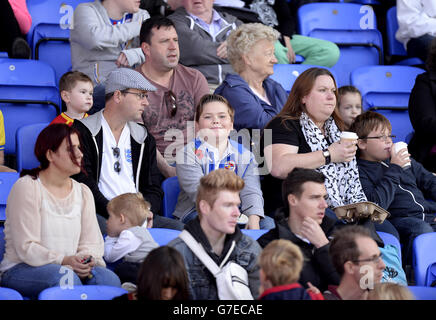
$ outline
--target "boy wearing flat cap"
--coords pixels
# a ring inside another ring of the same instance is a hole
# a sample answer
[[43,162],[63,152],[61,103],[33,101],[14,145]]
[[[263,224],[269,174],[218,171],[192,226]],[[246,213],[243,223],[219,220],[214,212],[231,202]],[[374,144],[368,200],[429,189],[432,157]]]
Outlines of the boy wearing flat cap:
[[138,72],[127,68],[120,68],[110,72],[105,85],[106,103],[104,109],[79,121],[75,121],[73,126],[80,131],[84,171],[72,177],[78,181],[86,184],[91,190],[93,194],[98,218],[102,233],[105,234],[106,225],[105,221],[108,217],[107,204],[113,198],[121,194],[141,192],[146,200],[151,204],[151,210],[154,215],[153,226],[182,230],[183,224],[174,220],[159,216],[160,209],[163,193],[160,187],[160,178],[156,160],[156,145],[153,136],[148,133],[146,128],[140,124],[142,112],[148,107],[147,92],[157,89]]

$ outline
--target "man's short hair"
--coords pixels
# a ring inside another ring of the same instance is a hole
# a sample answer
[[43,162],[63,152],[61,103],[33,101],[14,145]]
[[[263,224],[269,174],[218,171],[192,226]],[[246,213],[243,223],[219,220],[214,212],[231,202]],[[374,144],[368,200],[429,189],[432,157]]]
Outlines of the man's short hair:
[[61,76],[61,77],[59,81],[59,90],[60,92],[65,91],[71,91],[79,81],[84,82],[88,82],[92,84],[90,85],[94,85],[91,79],[85,74],[79,71],[70,71],[65,73]]
[[341,276],[345,273],[344,264],[348,261],[354,261],[358,260],[361,253],[356,242],[356,238],[365,237],[372,239],[371,234],[369,230],[361,226],[355,225],[351,226],[345,226],[335,231],[333,235],[333,239],[330,243],[329,252],[333,264],[337,272]]
[[321,173],[313,169],[299,168],[294,168],[288,175],[285,179],[282,184],[282,198],[284,203],[287,208],[288,206],[288,201],[287,199],[289,194],[292,194],[299,198],[303,191],[302,185],[307,182],[313,182],[317,183],[324,184],[325,180],[325,176]]
[[115,198],[111,199],[107,205],[107,211],[119,217],[122,212],[134,226],[142,226],[147,219],[151,214],[150,209],[151,207],[149,202],[144,199],[142,194],[140,192],[136,193],[126,193],[119,195]]
[[371,131],[376,130],[380,128],[384,129],[388,129],[389,133],[391,133],[392,128],[391,124],[387,118],[383,115],[377,112],[371,111],[367,111],[357,116],[349,130],[350,131],[355,132],[360,139],[364,139],[369,135]]
[[271,242],[264,248],[259,257],[259,265],[268,280],[270,280],[273,286],[285,285],[297,282],[300,276],[303,265],[303,255],[299,247],[288,240],[283,239],[279,239]]
[[198,187],[197,195],[196,200],[196,208],[198,213],[201,214],[199,204],[201,200],[205,200],[212,208],[216,200],[220,191],[224,191],[239,192],[243,189],[245,184],[243,179],[230,170],[224,169],[217,169],[204,176],[200,179],[200,183]]
[[141,43],[145,42],[146,43],[151,44],[152,33],[152,29],[155,28],[159,30],[161,26],[162,27],[167,28],[172,27],[176,28],[172,20],[168,19],[167,17],[157,16],[153,16],[142,23],[141,29],[140,32],[140,41]]

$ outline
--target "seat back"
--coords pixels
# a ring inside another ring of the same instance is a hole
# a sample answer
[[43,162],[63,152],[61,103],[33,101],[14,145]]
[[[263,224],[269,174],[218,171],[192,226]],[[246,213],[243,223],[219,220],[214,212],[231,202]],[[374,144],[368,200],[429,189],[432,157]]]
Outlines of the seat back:
[[3,258],[5,251],[5,246],[4,231],[4,227],[2,226],[0,226],[0,263],[3,259]]
[[16,133],[16,155],[17,171],[20,172],[24,169],[32,169],[38,166],[39,162],[36,158],[34,152],[34,148],[36,140],[39,134],[43,129],[49,125],[48,121],[43,123],[38,123],[26,125],[19,128]]
[[384,61],[382,36],[376,25],[376,18],[372,7],[359,5],[354,3],[310,3],[300,7],[298,10],[299,30],[302,35],[331,41],[337,44],[340,49],[340,57],[337,63],[331,68],[336,72],[338,81],[341,85],[348,85],[350,82],[350,73],[358,66],[383,64]]
[[[316,67],[321,68],[319,66],[300,64],[274,64],[274,73],[269,77],[272,79],[281,84],[284,89],[289,93],[290,92],[295,81],[300,74],[309,68]],[[321,67],[326,69],[330,71],[336,79],[334,72],[329,68],[325,67]]]
[[407,53],[402,43],[401,43],[396,39],[395,35],[398,29],[397,10],[396,5],[387,10],[386,17],[386,28],[387,46],[387,50],[389,55],[407,56]]
[[56,84],[54,70],[44,62],[31,60],[9,59],[0,59],[0,105],[4,118],[6,140],[5,149],[5,154],[14,154],[16,143],[15,138],[17,129],[21,126],[38,122],[51,122],[60,112],[60,96]]
[[59,84],[59,79],[63,74],[71,69],[71,57],[69,37],[70,35],[70,30],[73,26],[73,13],[78,4],[85,2],[90,2],[90,0],[33,0],[27,2],[27,6],[32,18],[32,25],[27,35],[28,41],[32,49],[34,59],[44,61],[51,65],[54,69],[56,74],[56,83]]
[[377,233],[386,245],[387,244],[394,245],[397,249],[400,260],[401,262],[401,245],[399,241],[396,237],[389,233],[377,231]]
[[21,294],[17,291],[16,290],[4,287],[0,287],[0,300],[23,300],[23,298]]
[[161,246],[167,245],[169,242],[176,238],[177,238],[181,231],[177,230],[162,228],[149,228],[148,230],[155,241]]
[[425,286],[426,275],[428,267],[433,263],[436,262],[436,252],[434,249],[434,245],[436,241],[436,232],[422,234],[418,236],[414,239],[413,246],[413,267],[415,278],[415,282],[417,286]]
[[7,199],[11,189],[14,184],[18,179],[19,178],[19,174],[15,172],[0,172],[0,221],[4,221],[6,219],[5,212],[6,207],[7,203]]
[[421,286],[408,286],[408,288],[414,296],[415,296],[416,300],[436,300],[436,288]]
[[177,202],[178,196],[180,189],[178,181],[177,176],[168,178],[163,181],[161,186],[164,193],[162,207],[163,216],[170,218],[173,218],[173,213],[175,209]]
[[45,289],[38,295],[38,300],[111,300],[116,297],[127,293],[127,290],[119,287],[108,286],[102,285],[84,285],[80,286],[73,286],[73,288],[67,287],[62,287],[58,286]]
[[254,240],[256,240],[262,236],[264,234],[270,230],[266,229],[241,229],[241,232],[246,235],[250,237]]
[[363,102],[363,109],[366,110],[372,108],[399,108],[408,109],[409,97],[418,75],[425,71],[419,68],[408,66],[364,66],[354,70],[351,74],[351,85],[355,86],[361,91]]

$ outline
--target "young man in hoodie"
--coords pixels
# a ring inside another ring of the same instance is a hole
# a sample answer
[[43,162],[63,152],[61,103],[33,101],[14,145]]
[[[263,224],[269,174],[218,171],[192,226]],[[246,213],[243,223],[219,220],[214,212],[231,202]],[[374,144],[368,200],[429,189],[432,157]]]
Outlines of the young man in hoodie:
[[[253,298],[257,298],[260,284],[259,275],[259,267],[257,263],[257,258],[261,251],[259,244],[254,240],[241,232],[237,224],[237,220],[240,215],[239,206],[241,202],[239,194],[244,186],[244,180],[232,171],[224,169],[216,169],[200,179],[196,200],[198,216],[185,225],[185,230],[189,232],[195,240],[199,242],[216,264],[220,265],[230,251],[230,255],[227,261],[232,261],[245,269],[248,275],[249,287]],[[191,294],[194,300],[218,300],[218,294],[216,281],[213,275],[203,264],[182,239],[179,237],[168,243],[182,254],[188,274]]]
[[436,231],[436,225],[434,213],[436,212],[436,203],[426,199],[436,200],[436,176],[434,175],[413,159],[409,159],[410,155],[405,148],[396,152],[392,140],[391,125],[388,119],[378,112],[367,111],[357,117],[350,129],[358,135],[358,167],[361,184],[368,200],[374,202],[391,213],[389,220],[399,232],[403,248],[403,261],[406,265],[411,263],[412,244],[415,237],[421,234]]

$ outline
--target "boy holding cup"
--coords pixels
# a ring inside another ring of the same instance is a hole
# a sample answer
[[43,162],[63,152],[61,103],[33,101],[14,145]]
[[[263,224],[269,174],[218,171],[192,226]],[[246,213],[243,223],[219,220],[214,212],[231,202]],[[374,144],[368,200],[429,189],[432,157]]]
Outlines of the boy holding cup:
[[392,144],[391,125],[388,119],[378,112],[368,111],[357,117],[350,129],[358,135],[358,157],[357,162],[361,184],[368,200],[375,203],[391,213],[389,220],[398,230],[403,246],[403,262],[407,265],[411,263],[413,239],[420,234],[436,231],[436,225],[434,213],[436,213],[436,203],[425,199],[436,200],[436,177],[419,163],[410,158],[405,142]]

